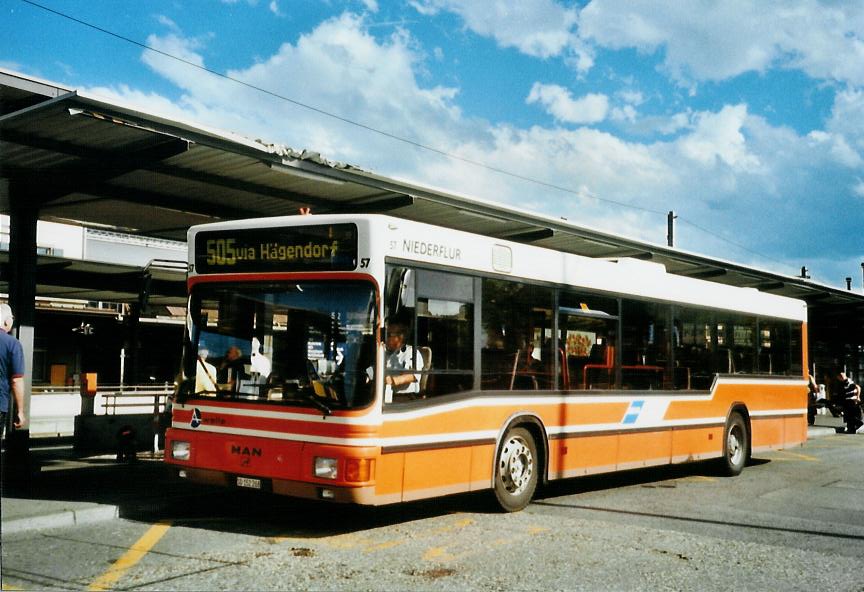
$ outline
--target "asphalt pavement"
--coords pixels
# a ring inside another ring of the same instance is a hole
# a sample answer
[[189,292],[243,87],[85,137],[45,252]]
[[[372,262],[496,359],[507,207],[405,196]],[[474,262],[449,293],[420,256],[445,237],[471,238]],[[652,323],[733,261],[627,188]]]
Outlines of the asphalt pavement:
[[[170,504],[182,497],[201,495],[201,487],[173,478],[160,453],[139,453],[136,462],[118,462],[113,454],[82,458],[75,455],[70,442],[54,442],[48,447],[35,440],[31,443],[31,470],[28,476],[16,484],[6,480],[0,486],[2,493],[2,525],[0,531],[4,535],[29,531],[85,524],[122,517],[131,517],[143,511],[152,512]],[[864,437],[861,433],[853,436],[837,433],[836,429],[843,426],[841,419],[826,415],[817,415],[815,425],[808,427],[808,438],[833,437]]]

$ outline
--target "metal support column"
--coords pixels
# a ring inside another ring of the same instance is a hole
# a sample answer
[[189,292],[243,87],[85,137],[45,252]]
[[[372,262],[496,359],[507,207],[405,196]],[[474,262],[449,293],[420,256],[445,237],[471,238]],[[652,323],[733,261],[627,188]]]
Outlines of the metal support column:
[[15,325],[13,333],[23,345],[26,372],[25,376],[24,409],[25,424],[22,429],[11,429],[7,438],[7,477],[26,482],[30,473],[30,442],[29,433],[34,351],[35,306],[37,254],[36,256],[38,207],[33,206],[29,196],[20,193],[16,184],[10,182],[10,254],[9,303],[15,316]]

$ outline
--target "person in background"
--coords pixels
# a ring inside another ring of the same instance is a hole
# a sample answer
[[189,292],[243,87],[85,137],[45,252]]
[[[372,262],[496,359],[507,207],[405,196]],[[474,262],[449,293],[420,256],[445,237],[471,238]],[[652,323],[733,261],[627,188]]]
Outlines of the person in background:
[[228,390],[233,390],[236,388],[237,380],[247,378],[245,371],[245,361],[242,353],[239,347],[233,345],[228,348],[223,359],[218,368],[218,374],[217,378],[220,385],[227,385]]
[[196,378],[195,393],[213,393],[217,392],[217,371],[215,366],[207,361],[209,352],[206,348],[201,348],[198,354],[198,358],[196,366]]
[[819,389],[814,377],[811,375],[808,376],[808,425],[814,425],[817,412],[817,404],[819,392]]
[[[9,334],[13,327],[14,317],[8,304],[0,304],[0,349],[0,439],[3,436],[7,422],[7,415],[15,412],[14,428],[19,429],[25,424],[24,413],[24,383],[23,379],[25,371],[23,349],[21,344],[16,338]],[[13,398],[15,403],[14,408],[10,408]]]
[[[844,420],[847,425],[846,433],[853,434],[864,425],[862,421],[861,398],[861,387],[856,384],[847,376],[845,372],[841,371],[837,375],[839,388]],[[839,432],[843,428],[838,428]]]

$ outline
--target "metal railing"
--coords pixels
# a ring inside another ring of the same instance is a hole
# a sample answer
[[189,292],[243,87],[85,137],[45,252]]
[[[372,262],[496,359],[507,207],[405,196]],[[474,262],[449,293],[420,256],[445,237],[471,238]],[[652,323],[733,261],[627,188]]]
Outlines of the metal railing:
[[162,385],[137,385],[112,388],[98,388],[97,397],[102,396],[101,409],[103,414],[112,415],[131,413],[142,413],[151,412],[158,415],[165,410],[168,397],[173,393],[174,388],[172,384],[166,383]]
[[[163,413],[168,398],[173,392],[174,388],[173,384],[168,382],[159,384],[121,385],[99,385],[94,398],[94,415],[111,415],[141,413]],[[80,396],[80,386],[68,386],[34,385],[31,390],[32,395],[39,398],[51,395],[70,396]]]

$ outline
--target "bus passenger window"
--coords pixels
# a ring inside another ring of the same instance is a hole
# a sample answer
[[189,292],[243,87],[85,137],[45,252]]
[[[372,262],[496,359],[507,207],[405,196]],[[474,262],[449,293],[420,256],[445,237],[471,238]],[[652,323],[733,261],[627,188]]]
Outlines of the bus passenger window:
[[669,337],[667,328],[670,322],[670,305],[630,300],[624,300],[622,310],[623,331],[621,379],[623,388],[646,390],[654,390],[668,388],[672,383],[670,367]]
[[793,366],[791,357],[790,340],[790,323],[786,321],[759,318],[758,363],[758,372],[762,374],[773,374],[788,375],[800,372],[801,363],[799,359],[797,366],[798,372],[791,372]]
[[470,390],[473,386],[473,304],[444,300],[421,298],[417,302],[418,348],[424,359],[424,365],[420,388],[421,396],[429,397]]
[[553,294],[551,289],[506,281],[488,279],[483,281],[483,307],[481,353],[482,374],[481,383],[483,390],[547,390],[553,388],[554,353],[552,334],[552,314]]
[[706,390],[710,388],[714,377],[713,361],[716,339],[712,330],[713,324],[713,313],[705,310],[675,306],[673,310],[673,325],[672,342],[674,362],[673,373],[673,388],[681,390]]
[[405,346],[415,352],[414,369],[420,378],[417,390],[408,397],[396,397],[387,402],[397,403],[409,400],[423,399],[472,389],[474,380],[473,361],[474,342],[473,287],[474,280],[470,277],[449,273],[393,266],[388,269],[388,284],[386,288],[386,317],[406,327]]
[[560,333],[558,349],[561,367],[560,372],[562,389],[606,389],[613,388],[615,384],[615,372],[618,318],[618,302],[614,299],[561,291],[559,303],[559,327]]

